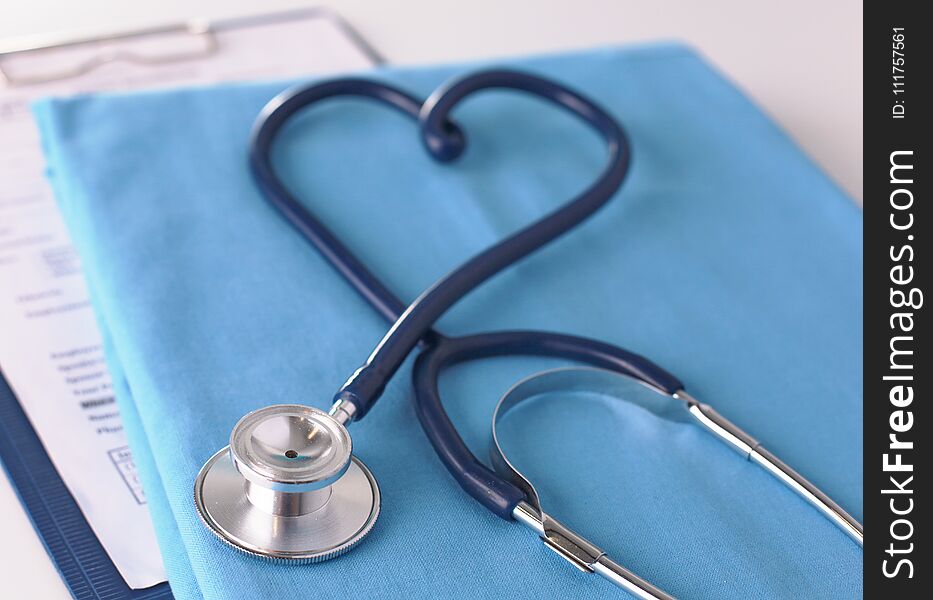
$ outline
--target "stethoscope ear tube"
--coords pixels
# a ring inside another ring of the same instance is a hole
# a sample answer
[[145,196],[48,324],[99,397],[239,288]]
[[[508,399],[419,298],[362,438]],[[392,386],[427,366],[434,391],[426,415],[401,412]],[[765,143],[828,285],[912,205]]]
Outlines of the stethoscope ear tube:
[[405,310],[406,304],[396,297],[346,246],[291,193],[278,176],[272,163],[272,145],[278,134],[292,116],[316,103],[340,97],[368,98],[417,120],[422,103],[402,90],[387,84],[363,79],[340,79],[307,86],[298,86],[284,91],[268,103],[259,115],[251,132],[249,162],[254,179],[263,196],[332,266],[378,312],[389,322],[394,322]]
[[456,363],[505,355],[525,355],[563,358],[626,374],[668,394],[672,394],[684,387],[680,380],[646,358],[606,343],[578,336],[538,331],[505,331],[454,338],[445,338],[443,343],[434,346],[418,355],[413,372],[417,416],[434,449],[449,471],[467,493],[499,517],[512,521],[517,504],[528,499],[527,490],[520,489],[512,482],[489,469],[471,453],[450,420],[442,404],[437,382],[441,369]]

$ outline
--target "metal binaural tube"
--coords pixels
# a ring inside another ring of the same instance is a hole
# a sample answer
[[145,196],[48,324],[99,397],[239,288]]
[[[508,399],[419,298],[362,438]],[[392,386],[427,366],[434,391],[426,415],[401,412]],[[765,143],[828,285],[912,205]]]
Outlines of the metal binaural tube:
[[863,526],[820,489],[764,447],[757,441],[710,406],[702,403],[680,390],[674,396],[685,401],[689,412],[708,430],[724,441],[749,460],[758,464],[812,505],[857,543],[863,546]]
[[759,445],[750,454],[749,459],[757,463],[819,510],[831,521],[861,546],[863,546],[863,526],[823,492],[809,481],[769,451]]
[[592,566],[593,572],[601,576],[620,588],[624,589],[641,600],[675,600],[673,597],[620,565],[606,555],[602,555]]
[[[597,574],[642,600],[675,600],[674,597],[612,560],[601,550],[549,515],[538,513],[528,502],[520,501],[512,513],[515,519],[539,535],[550,549],[582,571]],[[581,550],[587,551],[591,558],[582,563],[578,560]]]

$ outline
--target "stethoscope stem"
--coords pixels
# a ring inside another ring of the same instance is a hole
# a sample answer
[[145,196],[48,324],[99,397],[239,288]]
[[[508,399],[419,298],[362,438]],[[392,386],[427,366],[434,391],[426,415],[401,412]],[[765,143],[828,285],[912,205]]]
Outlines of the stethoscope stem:
[[356,407],[354,404],[343,399],[339,399],[334,402],[327,413],[339,423],[347,428],[352,422],[356,411]]

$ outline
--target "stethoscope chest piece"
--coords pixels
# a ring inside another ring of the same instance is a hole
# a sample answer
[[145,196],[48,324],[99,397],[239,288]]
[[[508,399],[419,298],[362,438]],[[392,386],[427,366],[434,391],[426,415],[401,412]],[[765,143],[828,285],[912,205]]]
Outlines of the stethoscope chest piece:
[[250,413],[242,418],[232,430],[229,446],[222,449],[207,461],[196,478],[194,492],[197,511],[207,527],[223,541],[242,551],[259,557],[297,562],[319,562],[344,553],[365,537],[373,527],[380,510],[380,490],[368,468],[352,454],[352,442],[345,427],[324,411],[300,405],[274,405]]

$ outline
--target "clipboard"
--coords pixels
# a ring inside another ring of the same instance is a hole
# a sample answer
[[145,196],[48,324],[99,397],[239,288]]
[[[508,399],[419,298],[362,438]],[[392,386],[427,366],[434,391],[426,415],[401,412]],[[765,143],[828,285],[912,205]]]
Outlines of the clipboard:
[[[128,31],[120,31],[90,36],[78,35],[71,36],[49,35],[28,36],[7,41],[0,40],[0,86],[13,87],[34,85],[75,78],[109,63],[124,62],[146,66],[151,66],[202,59],[223,50],[216,39],[219,32],[303,19],[326,19],[340,31],[375,65],[384,64],[385,59],[347,20],[332,10],[322,7],[303,9],[213,21],[196,19]],[[93,52],[70,67],[49,72],[23,74],[12,72],[9,63],[19,57],[63,49],[94,45],[104,42],[119,42],[173,34],[185,36],[200,43],[200,47],[167,53],[152,54],[130,51],[111,51]]]
[[[224,53],[223,33],[269,25],[284,24],[305,19],[325,19],[335,26],[371,64],[382,64],[385,59],[339,14],[324,8],[312,8],[214,21],[195,20],[142,29],[91,36],[37,36],[0,43],[0,91],[50,86],[70,80],[80,81],[82,76],[115,63],[128,63],[138,67],[163,67],[188,63]],[[131,589],[94,531],[55,465],[23,405],[17,398],[11,385],[0,370],[0,460],[16,493],[34,528],[71,594],[77,599],[134,600],[167,599],[174,597],[167,582],[140,589]],[[42,70],[43,57],[65,50],[74,51],[75,61],[64,66],[54,61],[54,68]],[[170,51],[153,51],[147,40],[174,36],[181,42]]]

